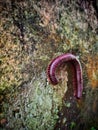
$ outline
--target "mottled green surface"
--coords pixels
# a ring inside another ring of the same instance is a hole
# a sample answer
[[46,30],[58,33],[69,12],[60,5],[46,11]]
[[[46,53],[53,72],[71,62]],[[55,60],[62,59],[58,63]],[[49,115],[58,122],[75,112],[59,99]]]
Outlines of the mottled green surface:
[[[95,14],[88,18],[88,13],[81,11],[73,1],[69,6],[65,4],[58,2],[54,2],[40,1],[38,2],[31,0],[19,2],[12,2],[8,0],[5,7],[1,4],[0,23],[0,106],[0,117],[1,129],[6,129],[23,130],[23,128],[27,130],[53,130],[59,118],[58,113],[62,107],[62,99],[64,96],[64,87],[67,88],[67,83],[64,82],[65,84],[55,87],[48,83],[46,75],[46,69],[51,59],[61,54],[69,52],[76,55],[80,61],[83,69],[84,91],[84,96],[83,101],[80,101],[79,110],[81,109],[80,116],[83,120],[79,123],[92,122],[90,126],[85,126],[86,130],[89,129],[93,130],[97,127],[96,125],[98,121],[98,116],[97,112],[98,108],[98,95],[97,97],[98,87],[98,45],[97,24],[97,20]],[[76,129],[76,124],[73,117],[72,121],[68,122],[71,130],[75,127]],[[70,108],[71,104],[68,99],[64,105],[66,109]],[[66,117],[66,112],[62,122],[62,126],[66,125],[67,120]],[[92,116],[96,115],[94,121],[92,121]],[[91,12],[93,13],[93,8],[91,8]],[[92,113],[91,115],[88,113]]]

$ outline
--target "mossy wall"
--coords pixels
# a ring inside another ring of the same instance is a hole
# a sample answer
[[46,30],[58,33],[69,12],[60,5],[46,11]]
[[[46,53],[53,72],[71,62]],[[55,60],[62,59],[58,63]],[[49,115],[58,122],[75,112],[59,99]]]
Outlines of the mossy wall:
[[[75,128],[79,129],[82,123],[86,129],[90,129],[93,127],[97,129],[98,117],[98,77],[98,37],[97,33],[98,25],[96,14],[94,7],[90,4],[90,8],[81,8],[77,2],[78,1],[71,1],[71,3],[62,1],[36,1],[31,0],[17,1],[9,1],[9,0],[5,2],[1,1],[0,6],[0,66],[0,109],[1,107],[0,117],[1,129],[14,129],[16,130],[24,128],[30,130],[44,130],[46,129],[53,130],[59,118],[58,112],[62,110],[62,99],[64,98],[65,94],[68,90],[69,86],[73,88],[72,84],[67,83],[73,78],[69,74],[71,67],[66,66],[64,67],[69,69],[60,68],[57,73],[58,76],[63,75],[61,83],[57,86],[53,86],[48,82],[46,73],[46,69],[50,61],[57,56],[64,53],[72,53],[77,56],[81,63],[83,70],[83,77],[84,85],[83,98],[78,102],[74,99],[79,108],[80,113],[79,118],[80,123]],[[71,127],[66,129],[72,129],[72,122],[69,123]],[[63,126],[66,126],[66,121],[64,121]],[[92,121],[92,116],[96,116],[94,117]],[[75,121],[78,122],[78,119]],[[66,111],[65,114],[66,117]]]

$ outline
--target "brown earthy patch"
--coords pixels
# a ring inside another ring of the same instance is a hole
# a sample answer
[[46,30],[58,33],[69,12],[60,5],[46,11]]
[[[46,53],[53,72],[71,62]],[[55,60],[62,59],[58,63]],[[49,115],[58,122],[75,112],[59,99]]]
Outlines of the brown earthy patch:
[[98,56],[97,55],[93,57],[89,56],[88,59],[88,63],[86,67],[87,67],[87,71],[89,82],[92,88],[94,88],[98,87],[98,61],[97,63],[98,59]]

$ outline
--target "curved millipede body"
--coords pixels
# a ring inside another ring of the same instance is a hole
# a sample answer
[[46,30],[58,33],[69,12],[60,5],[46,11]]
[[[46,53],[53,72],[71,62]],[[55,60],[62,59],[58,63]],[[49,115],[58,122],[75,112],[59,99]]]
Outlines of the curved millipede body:
[[83,85],[82,70],[81,65],[78,59],[73,54],[67,53],[68,54],[63,54],[59,56],[52,60],[48,66],[47,71],[47,75],[50,82],[54,85],[58,84],[59,81],[58,80],[56,77],[56,71],[57,67],[63,64],[66,64],[67,62],[72,64],[73,69],[74,73],[73,85],[74,87],[74,96],[77,98],[81,98],[82,95]]

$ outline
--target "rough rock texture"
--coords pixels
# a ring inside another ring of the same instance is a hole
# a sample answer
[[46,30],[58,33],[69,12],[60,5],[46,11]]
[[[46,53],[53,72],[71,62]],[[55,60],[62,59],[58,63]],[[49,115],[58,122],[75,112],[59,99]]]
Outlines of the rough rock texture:
[[[44,130],[48,129],[51,130],[55,129],[57,130],[61,129],[61,130],[65,129],[70,130],[74,129],[81,130],[97,130],[98,128],[98,62],[98,34],[98,25],[97,14],[98,4],[96,0],[92,2],[86,1],[82,2],[78,0],[72,1],[66,0],[66,2],[63,0],[53,0],[49,1],[43,0],[35,1],[37,0],[10,0],[4,1],[0,0],[0,129],[7,130],[13,129],[18,130]],[[83,98],[77,101],[73,96],[72,76],[71,67],[70,65],[66,65],[62,67],[57,69],[57,76],[62,79],[58,86],[52,86],[47,80],[46,69],[50,61],[55,57],[61,54],[71,52],[78,57],[81,63],[83,70],[84,89],[83,94]]]

